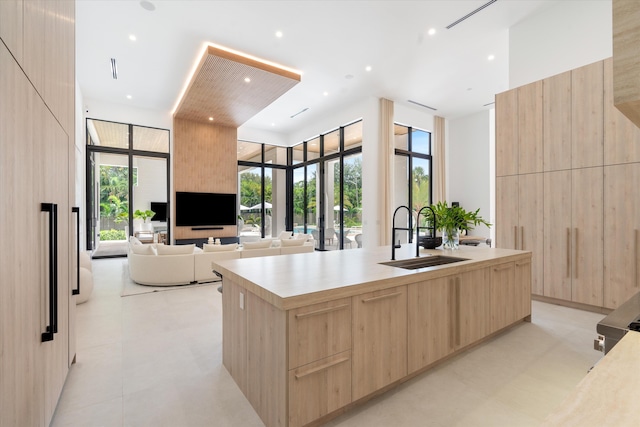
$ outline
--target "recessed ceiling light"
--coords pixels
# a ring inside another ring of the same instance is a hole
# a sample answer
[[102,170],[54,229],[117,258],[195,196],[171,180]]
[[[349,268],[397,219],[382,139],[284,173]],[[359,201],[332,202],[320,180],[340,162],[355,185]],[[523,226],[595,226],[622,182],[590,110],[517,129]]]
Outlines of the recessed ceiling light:
[[346,74],[348,75],[345,75],[345,79],[349,80],[354,78],[354,76],[350,74]]
[[496,57],[492,54],[490,54],[487,59],[490,61],[494,60],[495,58]]
[[213,117],[209,117],[208,119],[209,121],[213,121],[215,119]]
[[145,0],[141,0],[140,3],[141,7],[148,11],[153,11],[155,10],[155,6],[151,1]]
[[329,93],[326,91],[324,91],[323,94],[324,96],[328,96]]
[[251,79],[249,77],[245,77],[244,81],[247,83],[251,82]]
[[282,31],[276,31],[275,35],[276,35],[277,38],[282,38],[283,36],[283,35]]
[[432,28],[428,30],[428,35],[432,35],[431,36],[435,35],[436,31],[436,29],[434,28]]
[[130,40],[132,41],[136,41],[137,39],[137,38],[134,34],[130,34],[129,37]]
[[275,127],[275,123],[271,123],[271,126],[274,127]]
[[368,73],[369,72],[372,70],[372,67],[370,66],[366,66],[365,69]]
[[127,100],[128,99],[132,99],[132,95],[126,95]]
[[467,91],[471,91],[473,89],[469,87],[468,89],[467,87]]

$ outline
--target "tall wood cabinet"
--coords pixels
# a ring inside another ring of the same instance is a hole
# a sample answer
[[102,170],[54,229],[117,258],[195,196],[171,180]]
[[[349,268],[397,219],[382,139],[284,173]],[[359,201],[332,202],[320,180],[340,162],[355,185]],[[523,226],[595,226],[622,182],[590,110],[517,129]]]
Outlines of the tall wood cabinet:
[[0,426],[44,426],[50,423],[70,366],[75,357],[75,340],[69,336],[74,329],[75,300],[71,291],[77,287],[75,269],[76,215],[72,213],[75,168],[72,159],[75,132],[74,125],[74,1],[0,1],[0,160],[0,192],[3,196],[3,207],[0,211],[0,324]]
[[[637,184],[640,179],[640,130],[613,106],[612,60],[610,58],[542,80],[543,119],[542,124],[544,161],[543,170],[543,190],[535,197],[543,207],[543,225],[532,238],[544,248],[539,260],[544,267],[540,284],[536,284],[536,265],[532,265],[533,276],[532,293],[555,299],[580,303],[595,307],[616,308],[640,289],[638,268],[640,245],[640,190]],[[508,100],[516,93],[525,93],[524,88],[517,88],[496,96],[496,241],[498,247],[519,249],[517,237],[521,209],[526,209],[527,201],[522,199],[523,192],[533,193],[522,189],[522,173],[502,174],[498,166],[505,160],[500,158],[506,150],[498,150],[499,135],[511,135],[521,122],[521,106],[510,112],[499,108],[501,100]],[[539,82],[534,82],[526,92],[532,92]],[[506,156],[507,161],[513,161],[513,156]]]

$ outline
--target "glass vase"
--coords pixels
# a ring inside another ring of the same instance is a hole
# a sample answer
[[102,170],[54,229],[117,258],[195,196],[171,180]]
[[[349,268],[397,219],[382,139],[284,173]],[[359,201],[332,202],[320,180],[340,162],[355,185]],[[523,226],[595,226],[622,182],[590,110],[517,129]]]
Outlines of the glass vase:
[[455,250],[459,248],[459,235],[460,233],[458,229],[453,229],[449,230],[447,229],[443,229],[442,234],[443,248],[446,249]]

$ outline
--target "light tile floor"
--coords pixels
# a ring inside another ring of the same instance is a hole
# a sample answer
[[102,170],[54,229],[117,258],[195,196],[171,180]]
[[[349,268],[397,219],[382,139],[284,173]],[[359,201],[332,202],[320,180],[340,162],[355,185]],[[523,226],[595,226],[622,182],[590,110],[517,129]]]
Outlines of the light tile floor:
[[[221,363],[221,298],[215,286],[193,287],[124,297],[120,296],[126,276],[126,259],[103,259],[93,261],[94,289],[92,297],[87,303],[77,306],[77,363],[72,366],[54,417],[52,426],[166,426],[175,427],[206,426],[263,426],[261,422]],[[533,302],[533,322],[521,324],[479,346],[465,352],[379,397],[329,422],[328,426],[537,426],[555,409],[602,355],[592,349],[597,323],[603,315],[537,302]]]

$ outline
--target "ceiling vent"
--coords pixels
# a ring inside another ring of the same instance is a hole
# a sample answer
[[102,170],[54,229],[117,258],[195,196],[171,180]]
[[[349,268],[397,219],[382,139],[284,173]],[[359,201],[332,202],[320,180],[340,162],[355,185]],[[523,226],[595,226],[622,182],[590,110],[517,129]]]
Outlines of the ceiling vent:
[[116,60],[115,58],[111,58],[111,70],[113,79],[117,79],[118,78],[118,74]]
[[298,112],[290,116],[291,120],[292,119],[301,114],[307,111],[310,108],[306,107],[308,108],[305,108]]
[[456,25],[467,19],[477,13],[489,6],[497,1],[498,0],[490,0],[490,1],[474,10],[466,15],[460,18],[447,26],[446,25],[446,29],[450,29]]
[[420,103],[416,101],[410,100],[408,100],[408,102],[422,107],[425,108],[429,109],[433,111],[437,111],[437,109],[424,104]]

